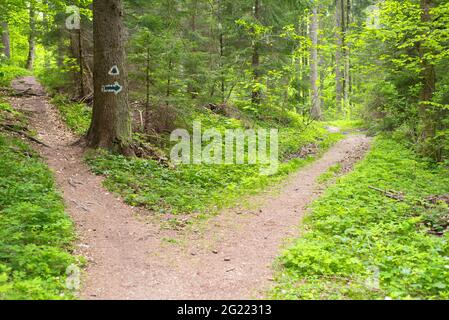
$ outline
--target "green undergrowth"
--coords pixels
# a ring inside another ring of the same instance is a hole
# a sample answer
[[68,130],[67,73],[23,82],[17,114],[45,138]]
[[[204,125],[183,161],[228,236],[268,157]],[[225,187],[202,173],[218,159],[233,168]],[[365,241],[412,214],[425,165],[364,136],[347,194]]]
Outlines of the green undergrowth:
[[0,64],[0,87],[9,87],[12,80],[19,77],[30,75],[30,71],[27,70],[23,68],[12,65],[6,64]]
[[[75,294],[66,288],[66,270],[69,265],[77,263],[76,258],[69,253],[74,236],[74,230],[72,222],[66,214],[62,198],[56,190],[53,176],[48,168],[31,148],[21,140],[10,136],[0,130],[0,300],[11,299],[73,299]],[[15,112],[5,103],[0,103],[0,124],[6,117],[10,121]]]
[[[174,168],[149,159],[128,158],[105,152],[91,152],[86,159],[94,173],[106,176],[104,183],[109,190],[122,196],[128,204],[146,208],[157,213],[190,214],[209,214],[227,206],[237,203],[241,197],[259,192],[272,185],[311,161],[319,154],[298,158],[295,154],[303,147],[310,145],[316,146],[319,153],[326,150],[337,141],[343,138],[342,134],[329,134],[322,123],[315,123],[305,126],[302,119],[299,115],[291,113],[284,116],[288,125],[276,126],[274,121],[265,121],[258,119],[239,119],[224,116],[203,108],[190,107],[178,110],[177,128],[186,128],[191,133],[193,122],[200,122],[202,131],[212,128],[223,134],[227,129],[248,129],[248,124],[253,128],[279,128],[279,150],[281,162],[278,172],[273,176],[265,176],[260,174],[261,165],[181,165]],[[56,95],[53,100],[69,127],[78,134],[85,134],[88,129],[92,110],[82,104],[74,103],[63,96]],[[177,142],[170,142],[169,134],[160,134],[156,140],[163,143],[155,145],[168,159],[171,148]],[[140,142],[145,142],[145,135],[136,133],[135,137]]]
[[67,97],[63,95],[55,95],[52,100],[52,104],[56,106],[60,112],[63,119],[69,128],[75,133],[79,135],[83,135],[87,133],[90,124],[92,109],[83,103],[75,103]]
[[[260,174],[261,165],[209,165],[205,164],[197,165],[182,165],[172,168],[161,165],[152,160],[142,159],[131,159],[103,152],[89,156],[87,160],[94,172],[106,176],[105,186],[111,191],[122,195],[127,203],[134,206],[141,206],[159,213],[172,213],[176,214],[195,213],[199,214],[214,213],[219,209],[231,205],[236,204],[241,197],[262,191],[267,187],[281,180],[291,173],[310,162],[318,155],[301,158],[296,158],[280,163],[279,169],[275,175],[269,176]],[[339,134],[327,134],[318,127],[312,127],[304,132],[280,132],[281,155],[288,155],[287,150],[297,151],[303,146],[313,143],[318,145],[321,153],[343,137]]]
[[[424,161],[399,142],[384,137],[377,139],[370,154],[356,168],[354,172],[339,179],[336,184],[328,189],[325,194],[311,206],[311,211],[304,221],[301,237],[289,248],[285,250],[279,260],[279,268],[276,287],[271,293],[271,297],[277,299],[449,299],[449,233],[444,233],[449,216],[447,204],[442,202],[434,205],[423,205],[423,201],[428,196],[449,194],[449,173],[447,169]],[[373,189],[390,190],[388,195]],[[401,201],[393,199],[394,195],[405,199]]]
[[326,122],[326,125],[330,126],[337,127],[343,132],[353,131],[361,129],[365,129],[366,125],[363,120],[334,120],[336,121],[332,121]]

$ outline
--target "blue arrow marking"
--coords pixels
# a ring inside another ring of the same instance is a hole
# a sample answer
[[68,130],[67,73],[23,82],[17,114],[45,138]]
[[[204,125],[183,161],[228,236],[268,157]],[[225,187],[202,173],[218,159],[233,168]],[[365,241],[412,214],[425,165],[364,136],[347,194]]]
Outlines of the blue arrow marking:
[[113,83],[115,84],[110,85],[106,85],[102,86],[102,92],[111,93],[117,94],[121,92],[123,88],[118,82]]

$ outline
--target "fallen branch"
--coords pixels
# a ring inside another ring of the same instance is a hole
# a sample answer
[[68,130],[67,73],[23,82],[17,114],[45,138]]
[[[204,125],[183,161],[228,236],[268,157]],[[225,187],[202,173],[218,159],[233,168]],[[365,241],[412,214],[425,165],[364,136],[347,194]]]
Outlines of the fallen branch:
[[0,125],[0,129],[1,128],[5,130],[19,134],[32,141],[39,144],[44,146],[48,148],[52,148],[50,146],[39,140],[33,137],[29,134],[19,129],[15,129],[13,126],[7,125]]
[[382,189],[371,186],[368,187],[371,189],[377,191],[384,194],[386,197],[399,201],[403,201],[405,200],[404,195],[400,192],[395,191],[391,190],[382,190]]

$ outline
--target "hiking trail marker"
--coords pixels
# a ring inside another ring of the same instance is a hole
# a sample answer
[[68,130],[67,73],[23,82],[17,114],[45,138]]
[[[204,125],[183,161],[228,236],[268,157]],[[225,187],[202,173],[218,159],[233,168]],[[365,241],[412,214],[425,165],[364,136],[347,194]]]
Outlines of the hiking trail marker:
[[117,65],[114,65],[110,70],[108,74],[112,76],[116,76],[120,75],[120,73],[119,69]]
[[123,87],[117,82],[114,82],[116,83],[108,85],[103,85],[102,88],[102,92],[109,93],[113,93],[116,95],[122,91]]

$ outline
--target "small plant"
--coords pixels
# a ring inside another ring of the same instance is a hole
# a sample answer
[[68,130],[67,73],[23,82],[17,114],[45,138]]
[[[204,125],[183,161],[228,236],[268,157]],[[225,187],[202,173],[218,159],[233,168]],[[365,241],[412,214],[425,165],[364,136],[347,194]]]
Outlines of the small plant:
[[5,87],[9,87],[11,83],[11,81],[19,77],[30,75],[30,71],[27,70],[13,65],[4,64],[0,64],[0,88],[1,86]]
[[64,120],[69,128],[78,135],[82,135],[86,134],[89,128],[92,110],[86,104],[82,103],[75,103],[70,101],[67,97],[60,95],[56,95],[52,100],[52,102],[59,110]]
[[[273,298],[281,299],[449,299],[449,252],[447,226],[448,212],[446,203],[435,206],[417,206],[417,199],[425,200],[430,195],[449,193],[449,175],[446,168],[432,166],[398,142],[393,141],[389,138],[378,138],[367,158],[360,163],[352,173],[339,179],[336,185],[329,188],[325,194],[313,204],[309,215],[305,218],[302,235],[293,246],[284,251],[279,260],[278,286],[271,292]],[[369,187],[377,184],[381,190],[401,190],[405,197],[394,199]]]
[[74,297],[74,292],[66,288],[66,268],[72,264],[77,264],[76,258],[69,253],[74,236],[73,224],[65,212],[63,202],[55,187],[53,176],[37,155],[26,145],[18,139],[14,139],[0,133],[0,300],[7,299],[69,299]]

